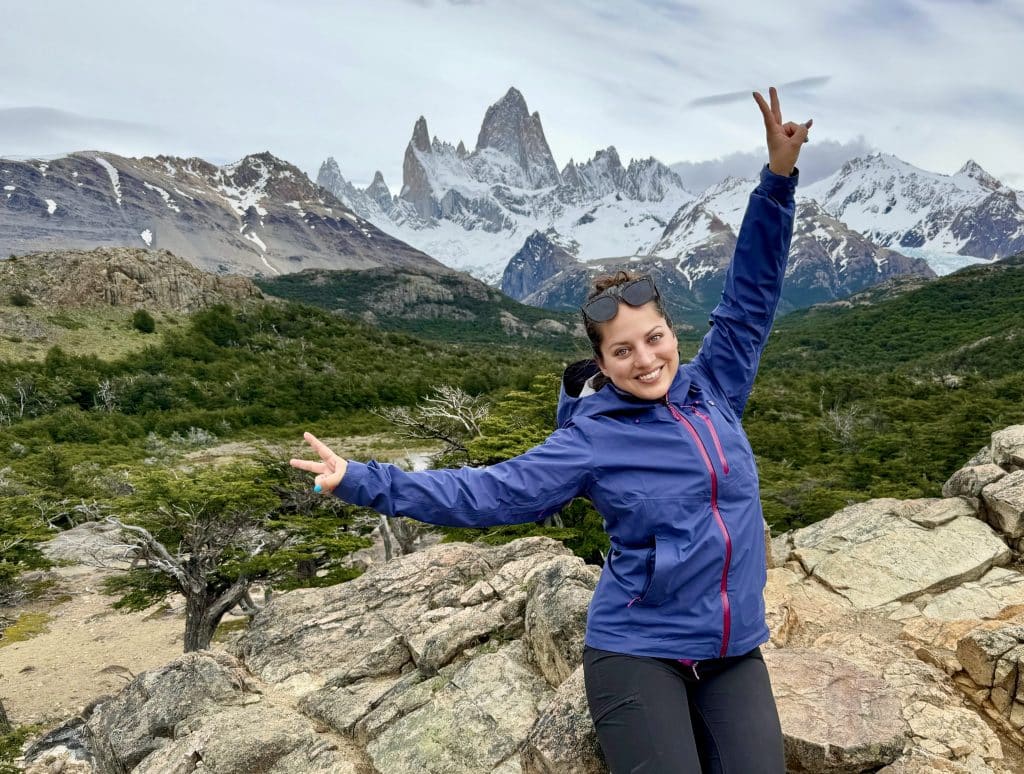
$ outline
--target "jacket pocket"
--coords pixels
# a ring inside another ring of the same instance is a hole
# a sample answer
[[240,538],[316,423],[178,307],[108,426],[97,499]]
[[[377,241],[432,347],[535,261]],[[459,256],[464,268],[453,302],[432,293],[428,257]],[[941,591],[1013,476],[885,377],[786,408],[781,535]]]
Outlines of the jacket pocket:
[[616,547],[610,552],[606,566],[621,588],[627,592],[631,600],[630,605],[642,602],[648,595],[653,582],[656,558],[656,545],[652,547]]
[[651,552],[651,558],[649,579],[643,594],[636,600],[637,604],[652,607],[660,606],[668,598],[668,589],[674,564],[672,560],[673,550],[669,540],[655,536],[655,545]]

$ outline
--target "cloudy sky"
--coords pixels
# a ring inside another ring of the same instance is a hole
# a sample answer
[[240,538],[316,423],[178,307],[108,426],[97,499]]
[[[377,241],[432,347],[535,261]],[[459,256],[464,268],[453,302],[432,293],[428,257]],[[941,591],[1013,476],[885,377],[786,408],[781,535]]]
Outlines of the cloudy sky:
[[314,175],[326,156],[335,156],[347,178],[365,185],[379,168],[393,189],[400,187],[402,156],[417,116],[425,115],[431,135],[473,147],[485,109],[514,85],[540,115],[557,164],[589,158],[597,149],[615,144],[622,158],[655,156],[666,163],[684,162],[684,181],[694,189],[725,172],[751,175],[762,162],[763,127],[750,91],[780,85],[784,118],[816,122],[800,164],[809,178],[827,172],[848,156],[881,149],[934,172],[953,173],[970,157],[1007,183],[1024,189],[1024,79],[1017,53],[1024,36],[1024,0],[898,0],[679,2],[672,0],[232,0],[206,1],[0,0],[0,156],[50,155],[89,148],[129,155],[197,155],[222,164],[267,149]]

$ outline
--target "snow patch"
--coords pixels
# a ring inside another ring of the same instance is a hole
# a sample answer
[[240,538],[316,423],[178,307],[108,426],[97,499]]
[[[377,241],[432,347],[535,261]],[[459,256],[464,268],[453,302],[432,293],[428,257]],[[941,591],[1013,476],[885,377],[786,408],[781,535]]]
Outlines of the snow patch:
[[4,190],[7,191],[12,191],[16,190],[16,186],[12,185],[6,185],[8,186],[4,186]]
[[261,250],[265,252],[267,248],[264,242],[254,232],[248,231],[250,232],[244,234],[245,238],[255,243]]
[[180,208],[175,204],[170,194],[165,190],[159,187],[146,182],[143,183],[145,187],[158,193],[163,199],[168,208],[176,212],[181,212]]
[[57,205],[55,201],[51,199],[46,199],[48,215],[52,215],[56,211]]
[[152,240],[153,234],[150,229],[146,229],[140,233],[140,236],[147,246],[152,246]]
[[112,186],[118,206],[122,207],[122,198],[119,180],[119,174],[116,168],[112,165],[107,160],[100,157],[94,157],[95,161],[105,168],[111,181]]

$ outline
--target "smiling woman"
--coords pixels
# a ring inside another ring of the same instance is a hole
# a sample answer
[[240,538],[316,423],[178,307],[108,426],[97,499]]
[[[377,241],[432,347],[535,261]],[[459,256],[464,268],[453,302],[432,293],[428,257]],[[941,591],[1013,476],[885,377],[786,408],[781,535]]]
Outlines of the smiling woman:
[[588,497],[601,515],[612,545],[589,607],[583,663],[588,705],[612,774],[641,770],[655,774],[684,771],[780,774],[785,769],[781,729],[768,674],[759,649],[769,636],[762,597],[767,573],[763,522],[754,457],[740,422],[779,301],[792,234],[797,177],[795,163],[811,124],[784,123],[774,87],[769,102],[755,93],[767,133],[769,160],[748,203],[720,303],[712,313],[712,326],[693,361],[681,366],[674,332],[652,278],[621,273],[600,278],[581,310],[595,357],[569,367],[563,377],[555,433],[524,454],[489,467],[407,472],[393,465],[343,460],[315,437],[305,434],[320,461],[292,460],[291,465],[316,474],[315,488],[356,504],[440,525],[474,527],[534,522],[556,512],[577,496]]

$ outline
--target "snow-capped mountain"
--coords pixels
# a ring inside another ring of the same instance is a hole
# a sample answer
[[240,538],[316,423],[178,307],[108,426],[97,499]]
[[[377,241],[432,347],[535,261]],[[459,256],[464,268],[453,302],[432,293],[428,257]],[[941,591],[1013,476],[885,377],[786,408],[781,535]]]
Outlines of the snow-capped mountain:
[[891,155],[878,153],[848,161],[833,175],[804,189],[802,194],[819,202],[824,210],[877,244],[898,250],[929,251],[990,259],[1011,255],[1024,249],[1024,197],[986,172],[974,161],[968,161],[955,175],[944,175],[920,169]]
[[249,156],[221,168],[197,158],[159,157],[132,159],[101,152],[81,152],[45,161],[0,160],[0,255],[106,246],[164,248],[207,271],[269,276],[309,268],[355,269],[382,266],[418,267],[432,271],[449,271],[443,265],[385,233],[318,186],[297,168],[265,152]]
[[[538,231],[509,263],[502,281],[502,290],[522,302],[558,308],[574,308],[584,301],[590,280],[595,274],[620,268],[652,273],[679,319],[696,323],[718,301],[750,193],[756,185],[756,181],[730,178],[712,187],[679,209],[647,256],[578,263]],[[781,309],[787,310],[837,298],[900,275],[936,276],[924,260],[905,256],[874,244],[822,210],[813,199],[799,199]]]
[[346,182],[335,159],[328,159],[319,170],[318,182],[359,214],[390,233],[454,267],[497,283],[506,265],[536,230],[579,260],[636,254],[657,240],[677,208],[693,198],[677,175],[656,159],[634,160],[624,167],[614,146],[597,152],[593,158],[578,164],[573,159],[559,172],[545,138],[539,114],[530,114],[523,96],[514,87],[486,111],[474,151],[468,152],[461,140],[457,145],[430,138],[425,117],[417,119],[403,161],[403,184],[398,197],[383,196],[383,178],[363,191]]

